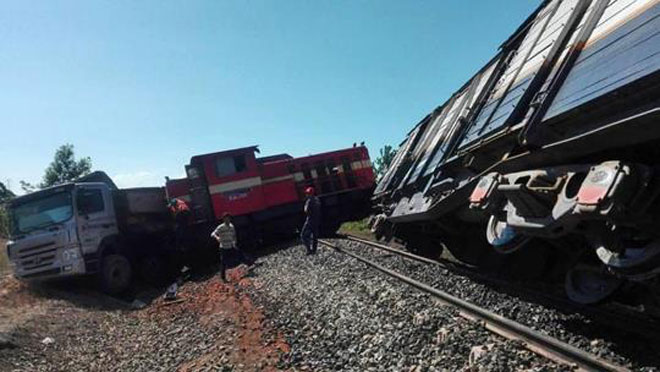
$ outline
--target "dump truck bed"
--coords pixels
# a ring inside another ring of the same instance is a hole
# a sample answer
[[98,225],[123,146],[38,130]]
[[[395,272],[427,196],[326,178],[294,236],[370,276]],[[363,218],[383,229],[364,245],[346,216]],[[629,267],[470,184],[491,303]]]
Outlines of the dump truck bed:
[[113,195],[118,222],[121,230],[125,232],[138,233],[152,233],[171,230],[173,222],[166,205],[166,200],[165,189],[162,187],[150,187],[146,188],[133,188],[121,189],[114,191]]

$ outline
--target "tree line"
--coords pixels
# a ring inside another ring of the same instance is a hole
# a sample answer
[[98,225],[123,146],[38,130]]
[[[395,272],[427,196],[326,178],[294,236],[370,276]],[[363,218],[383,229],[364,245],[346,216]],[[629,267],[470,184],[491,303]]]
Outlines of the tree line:
[[[27,193],[33,192],[41,189],[71,181],[90,173],[92,168],[91,158],[86,157],[76,160],[74,152],[74,146],[71,144],[66,144],[59,147],[56,151],[53,160],[46,168],[41,183],[33,184],[21,180],[20,183],[22,190]],[[15,195],[4,183],[0,182],[0,237],[8,237],[10,232],[10,219],[5,206]]]

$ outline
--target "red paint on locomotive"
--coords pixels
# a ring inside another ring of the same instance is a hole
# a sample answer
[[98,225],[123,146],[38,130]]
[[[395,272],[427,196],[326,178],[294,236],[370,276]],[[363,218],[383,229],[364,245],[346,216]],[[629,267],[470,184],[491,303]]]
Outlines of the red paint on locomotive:
[[[168,197],[180,197],[193,204],[193,211],[197,209],[194,204],[206,204],[201,200],[205,199],[211,208],[206,208],[213,214],[208,218],[217,220],[226,212],[236,216],[249,216],[284,207],[304,203],[304,187],[314,186],[320,198],[342,197],[341,203],[349,203],[357,199],[346,197],[358,193],[367,200],[375,184],[375,180],[367,148],[360,146],[297,158],[284,154],[258,158],[254,154],[260,150],[255,146],[194,156],[187,167],[187,177],[183,179],[168,179],[166,185]],[[198,194],[203,187],[207,195],[203,198],[193,196],[195,188]],[[274,213],[272,218],[281,215],[287,213]],[[262,221],[270,217],[262,217]]]

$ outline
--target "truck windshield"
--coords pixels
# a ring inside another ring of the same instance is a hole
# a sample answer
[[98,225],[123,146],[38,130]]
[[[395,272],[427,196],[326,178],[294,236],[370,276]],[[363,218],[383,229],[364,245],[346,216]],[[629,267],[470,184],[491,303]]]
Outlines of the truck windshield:
[[22,233],[26,233],[32,230],[63,222],[72,217],[73,210],[71,194],[68,191],[55,194],[40,199],[31,201],[13,208],[12,211],[13,233],[17,235]]

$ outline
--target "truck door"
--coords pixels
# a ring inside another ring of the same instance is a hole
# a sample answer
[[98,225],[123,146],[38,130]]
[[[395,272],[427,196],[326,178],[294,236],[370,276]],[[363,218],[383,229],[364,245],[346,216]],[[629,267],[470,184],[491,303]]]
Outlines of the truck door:
[[106,186],[100,185],[98,186],[78,186],[76,192],[76,208],[78,219],[78,235],[81,243],[81,247],[83,254],[92,253],[96,252],[101,242],[106,236],[113,235],[118,233],[118,228],[111,196],[109,189]]

